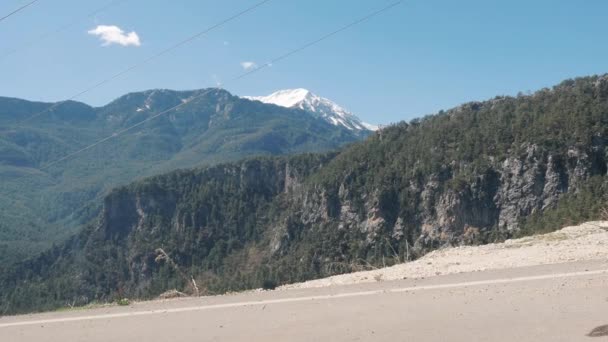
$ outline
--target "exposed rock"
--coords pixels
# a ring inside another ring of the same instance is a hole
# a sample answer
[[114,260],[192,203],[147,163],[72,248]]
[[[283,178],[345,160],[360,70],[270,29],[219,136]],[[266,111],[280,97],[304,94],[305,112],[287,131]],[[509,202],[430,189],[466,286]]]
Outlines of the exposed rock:
[[[339,185],[335,197],[328,189],[316,187],[306,190],[290,200],[292,207],[302,208],[292,220],[302,224],[299,229],[311,229],[315,227],[343,230],[353,234],[357,232],[363,235],[365,244],[370,245],[386,234],[396,241],[401,241],[406,235],[406,224],[417,226],[419,230],[414,242],[415,249],[421,253],[443,246],[477,243],[482,237],[495,227],[501,232],[510,234],[518,230],[522,218],[555,205],[563,194],[576,190],[593,174],[605,174],[605,168],[594,166],[591,160],[598,159],[605,165],[603,148],[595,152],[602,157],[592,157],[585,151],[575,148],[570,149],[567,155],[549,153],[535,145],[524,145],[520,156],[507,157],[502,162],[494,161],[490,169],[464,182],[461,188],[453,188],[454,179],[462,169],[461,165],[451,165],[459,170],[446,173],[452,176],[430,175],[422,187],[412,182],[407,188],[420,202],[415,207],[416,217],[399,217],[398,205],[389,211],[380,209],[379,190],[363,193],[354,190],[348,183],[348,177]],[[286,233],[281,240],[274,240],[273,251],[284,253],[290,241]],[[386,215],[396,215],[392,222]],[[278,231],[288,231],[279,225]]]

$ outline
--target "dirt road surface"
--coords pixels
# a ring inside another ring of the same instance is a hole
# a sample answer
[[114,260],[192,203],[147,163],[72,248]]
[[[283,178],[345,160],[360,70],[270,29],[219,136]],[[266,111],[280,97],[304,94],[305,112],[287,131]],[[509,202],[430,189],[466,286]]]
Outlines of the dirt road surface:
[[608,324],[608,260],[596,260],[445,275],[424,278],[262,292],[253,292],[215,297],[193,298],[137,303],[127,307],[111,307],[0,318],[0,341],[23,342],[58,341],[139,341],[143,342],[166,341],[452,341],[569,341],[608,341],[608,336],[587,337],[596,328],[594,335],[604,335],[602,325]]

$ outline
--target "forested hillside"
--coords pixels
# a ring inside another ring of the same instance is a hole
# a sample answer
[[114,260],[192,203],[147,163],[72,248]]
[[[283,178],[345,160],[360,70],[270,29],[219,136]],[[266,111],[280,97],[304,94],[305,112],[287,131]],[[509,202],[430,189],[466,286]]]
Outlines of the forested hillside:
[[[49,309],[65,305],[114,300],[121,297],[150,298],[172,288],[195,294],[190,275],[196,280],[200,293],[216,293],[305,280],[415,258],[440,246],[485,243],[516,235],[559,227],[564,223],[597,217],[606,199],[608,148],[608,75],[569,80],[551,89],[543,89],[529,96],[499,97],[483,102],[474,102],[421,119],[388,127],[336,153],[274,158],[257,158],[195,170],[172,172],[113,190],[103,201],[102,213],[73,238],[35,258],[0,272],[0,309],[9,313]],[[576,209],[577,215],[566,215]]]
[[[248,156],[327,151],[362,138],[368,132],[356,132],[332,125],[301,110],[285,108],[242,99],[218,88],[193,91],[154,90],[125,95],[105,106],[97,108],[71,101],[54,104],[30,102],[16,99],[0,98],[0,239],[0,263],[22,259],[62,241],[74,233],[80,224],[85,223],[97,215],[103,196],[112,188],[143,177],[182,168],[232,161]],[[50,163],[176,106],[182,106],[63,162],[47,167]]]

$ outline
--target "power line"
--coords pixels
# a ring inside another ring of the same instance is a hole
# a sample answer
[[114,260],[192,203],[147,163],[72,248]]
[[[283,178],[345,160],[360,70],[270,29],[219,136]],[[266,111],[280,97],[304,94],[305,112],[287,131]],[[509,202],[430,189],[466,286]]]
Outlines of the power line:
[[1,22],[10,17],[25,9],[30,6],[39,1],[40,0],[34,0],[24,5],[13,11],[2,17],[0,17],[0,22]]
[[273,0],[263,0],[217,23],[161,51],[103,80],[75,94],[62,102],[58,102],[53,105],[18,122],[19,125],[54,109],[63,103],[67,101],[73,100],[122,76],[158,58],[209,33],[242,16]]
[[[35,38],[8,51],[0,56],[0,59],[3,59],[22,50],[30,47],[54,35],[64,31],[73,26],[78,22],[78,18],[69,23],[59,27],[52,31],[47,32]],[[107,10],[112,7],[125,3],[130,0],[113,0],[87,14],[85,17],[88,18],[94,17],[96,15]]]
[[301,46],[273,59],[272,60],[241,75],[234,79],[234,81],[247,76],[250,74],[260,71],[260,70],[271,66],[276,63],[312,46],[317,44],[325,40],[350,28],[366,21],[401,4],[405,0],[400,0],[358,19],[344,26],[321,37],[315,40]]
[[[317,39],[307,43],[275,58],[269,62],[250,71],[247,71],[227,81],[227,83],[234,82],[270,66],[302,51],[346,30],[364,22],[401,4],[405,0],[400,0],[353,21],[350,23],[336,30],[324,35]],[[39,170],[45,170],[49,168],[108,141],[117,138],[133,129],[138,127],[157,118],[182,107],[190,103],[195,100],[199,99],[213,91],[219,90],[216,88],[209,88],[201,93],[186,100],[170,108],[160,112],[124,129],[117,131],[112,134],[89,145],[62,157],[39,168]],[[22,179],[20,176],[17,180]]]

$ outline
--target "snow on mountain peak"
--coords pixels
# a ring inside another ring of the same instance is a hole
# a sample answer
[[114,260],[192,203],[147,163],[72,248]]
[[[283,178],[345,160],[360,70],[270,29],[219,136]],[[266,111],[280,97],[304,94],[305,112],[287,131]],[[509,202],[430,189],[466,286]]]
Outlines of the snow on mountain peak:
[[342,126],[350,130],[362,131],[369,130],[378,130],[377,126],[365,123],[348,111],[331,101],[316,95],[306,89],[300,88],[294,89],[280,90],[267,96],[261,96],[255,97],[249,96],[243,97],[247,99],[256,100],[265,103],[274,104],[282,107],[291,108],[298,108],[307,111],[316,117],[321,118],[330,123],[337,126]]
[[299,104],[305,101],[307,98],[311,96],[311,92],[306,89],[300,88],[298,89],[280,90],[268,96],[254,97],[250,98],[256,100],[266,103],[270,103],[284,107],[290,108],[295,107]]

